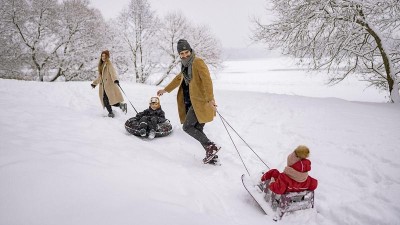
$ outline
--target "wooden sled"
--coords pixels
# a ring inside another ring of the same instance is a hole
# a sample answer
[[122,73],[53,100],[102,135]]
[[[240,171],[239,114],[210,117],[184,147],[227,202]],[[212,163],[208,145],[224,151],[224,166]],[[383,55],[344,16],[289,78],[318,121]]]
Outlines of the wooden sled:
[[276,221],[281,219],[285,213],[312,208],[314,208],[314,191],[308,191],[308,190],[300,192],[288,192],[284,194],[280,195],[274,193],[268,189],[269,182],[265,182],[264,184],[259,186],[265,193],[264,200],[269,203],[272,209],[272,210],[276,212],[274,219]]

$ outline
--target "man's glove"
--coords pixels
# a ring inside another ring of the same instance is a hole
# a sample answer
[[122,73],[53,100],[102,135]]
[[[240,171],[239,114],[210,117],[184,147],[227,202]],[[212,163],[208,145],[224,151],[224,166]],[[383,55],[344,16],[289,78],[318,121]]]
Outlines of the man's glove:
[[114,83],[118,85],[119,85],[119,80],[115,80]]
[[91,83],[91,87],[94,88],[97,86],[93,84],[92,85]]

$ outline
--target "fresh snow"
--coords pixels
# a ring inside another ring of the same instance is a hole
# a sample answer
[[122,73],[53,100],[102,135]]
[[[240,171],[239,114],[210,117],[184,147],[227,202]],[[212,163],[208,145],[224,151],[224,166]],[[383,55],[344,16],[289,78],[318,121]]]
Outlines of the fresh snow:
[[[247,172],[219,117],[204,127],[209,138],[222,146],[219,156],[222,166],[203,165],[202,160],[205,154],[201,146],[183,131],[178,121],[175,92],[161,96],[161,104],[175,130],[170,136],[150,141],[130,135],[124,128],[125,121],[136,114],[128,101],[128,115],[115,108],[116,118],[108,118],[99,101],[97,88],[93,90],[88,82],[69,82],[43,83],[0,79],[0,225],[67,225],[198,224],[241,225],[276,224],[271,217],[264,215],[242,186],[241,175]],[[297,145],[304,144],[311,148],[312,170],[309,174],[320,181],[315,194],[315,208],[292,213],[283,217],[279,224],[400,224],[400,138],[399,105],[386,103],[382,93],[363,87],[362,83],[350,80],[338,86],[325,87],[321,76],[311,76],[304,70],[298,69],[283,59],[275,58],[258,61],[227,61],[224,70],[214,77],[215,96],[219,112],[250,145],[269,167],[283,170],[287,156]],[[121,81],[121,85],[136,109],[141,111],[148,107],[148,99],[160,88]],[[254,180],[258,180],[266,167],[230,129],[235,141],[237,148]]]

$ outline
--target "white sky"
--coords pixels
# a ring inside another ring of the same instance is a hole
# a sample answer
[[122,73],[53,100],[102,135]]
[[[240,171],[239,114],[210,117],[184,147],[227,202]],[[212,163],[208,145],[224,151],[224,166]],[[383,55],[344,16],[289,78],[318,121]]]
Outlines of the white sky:
[[[221,42],[224,48],[239,48],[248,47],[251,43],[250,37],[251,35],[251,18],[255,16],[259,17],[266,12],[265,8],[267,0],[203,0],[199,1],[187,0],[149,0],[152,9],[156,11],[157,15],[161,17],[167,12],[180,10],[188,18],[195,24],[203,24],[209,26],[214,34]],[[102,13],[105,19],[115,18],[127,4],[128,5],[130,0],[91,0],[91,6],[98,8]]]

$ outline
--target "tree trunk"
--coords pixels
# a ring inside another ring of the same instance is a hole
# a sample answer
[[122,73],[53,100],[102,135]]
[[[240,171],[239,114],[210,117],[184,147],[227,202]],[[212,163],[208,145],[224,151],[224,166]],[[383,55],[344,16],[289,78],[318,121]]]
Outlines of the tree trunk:
[[[397,80],[394,74],[394,71],[392,71],[391,60],[386,51],[386,50],[383,45],[382,40],[376,32],[371,28],[367,22],[359,20],[355,21],[365,28],[369,34],[373,37],[381,54],[381,55],[385,69],[386,75],[386,80],[388,84],[389,91],[389,95],[392,103],[400,103],[399,87],[397,81]],[[363,13],[360,9],[359,13],[363,16]]]
[[61,68],[59,68],[57,74],[49,81],[52,82],[53,82],[61,76]]
[[43,82],[44,81],[43,74],[42,75],[41,70],[42,69],[38,68],[38,73],[39,81]]
[[176,66],[175,63],[175,57],[172,63],[171,63],[166,72],[160,79],[156,84],[156,86],[160,85],[164,80],[167,76],[168,77],[173,68]]
[[136,60],[136,55],[134,55],[134,60],[133,61],[134,65],[135,77],[137,79],[135,79],[138,84],[139,82],[139,75],[137,67],[137,61],[136,63],[137,58]]
[[156,86],[160,85],[164,80],[167,76],[168,77],[173,67],[170,66],[168,69],[169,70],[165,73],[167,74],[164,74],[156,84]]
[[393,69],[391,66],[391,60],[388,55],[383,46],[382,41],[378,35],[366,24],[367,31],[373,36],[376,42],[377,46],[380,51],[381,55],[384,65],[386,74],[386,78],[388,85],[391,102],[396,103],[400,103],[399,89],[396,78],[395,77],[393,78],[392,76],[395,72],[391,70]]

